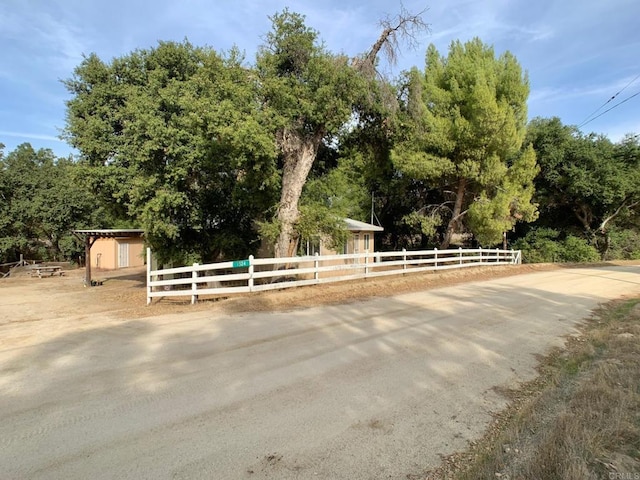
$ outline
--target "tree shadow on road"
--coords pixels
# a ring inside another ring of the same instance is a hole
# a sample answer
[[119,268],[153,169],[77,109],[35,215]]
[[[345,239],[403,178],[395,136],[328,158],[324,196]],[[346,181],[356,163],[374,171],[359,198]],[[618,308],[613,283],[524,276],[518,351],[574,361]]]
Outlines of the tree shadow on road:
[[[147,476],[186,478],[209,472],[220,478],[305,478],[316,472],[320,478],[347,478],[351,475],[403,476],[418,474],[437,465],[440,454],[449,454],[479,435],[507,400],[494,391],[496,386],[511,387],[535,375],[536,355],[561,342],[605,295],[567,285],[566,294],[540,283],[512,287],[512,278],[494,282],[480,282],[417,293],[282,312],[249,312],[224,315],[203,310],[100,325],[101,317],[92,318],[90,328],[57,336],[53,330],[47,341],[23,348],[4,346],[0,351],[0,464],[8,465],[9,477],[24,477],[36,471],[65,476],[81,470],[94,478],[113,476],[117,471],[100,472],[100,467],[117,457],[124,477],[139,469]],[[571,272],[578,283],[582,274]]]

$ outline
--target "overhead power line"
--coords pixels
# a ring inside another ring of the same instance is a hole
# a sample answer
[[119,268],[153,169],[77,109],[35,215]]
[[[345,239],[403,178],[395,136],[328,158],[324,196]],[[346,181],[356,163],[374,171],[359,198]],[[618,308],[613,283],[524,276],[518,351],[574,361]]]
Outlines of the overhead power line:
[[610,111],[625,103],[635,97],[639,95],[640,95],[640,91],[621,101],[604,111],[598,115],[584,122],[577,127],[580,128],[585,125],[604,115],[605,114]]
[[[583,121],[578,127],[578,129],[600,116],[592,117],[621,94],[625,90],[637,80],[640,78],[640,74],[639,74],[634,78],[624,87],[593,112],[589,115]],[[602,112],[605,113],[607,112]]]

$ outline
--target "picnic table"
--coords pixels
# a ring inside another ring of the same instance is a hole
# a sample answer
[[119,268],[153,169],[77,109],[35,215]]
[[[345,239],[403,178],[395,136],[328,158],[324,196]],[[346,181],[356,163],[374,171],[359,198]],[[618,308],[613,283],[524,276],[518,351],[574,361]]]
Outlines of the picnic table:
[[64,272],[61,266],[53,266],[35,265],[31,267],[31,275],[32,277],[37,275],[40,279],[44,276],[52,276],[56,275],[63,276]]

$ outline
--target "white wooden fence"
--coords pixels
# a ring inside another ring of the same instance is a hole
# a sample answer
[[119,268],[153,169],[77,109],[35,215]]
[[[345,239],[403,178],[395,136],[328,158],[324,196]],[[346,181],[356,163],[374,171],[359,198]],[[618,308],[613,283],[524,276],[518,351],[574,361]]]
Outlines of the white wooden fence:
[[363,253],[325,256],[312,256],[281,258],[255,258],[251,256],[245,260],[155,270],[151,270],[151,251],[147,248],[147,304],[151,303],[153,298],[176,296],[190,296],[192,303],[196,303],[199,296],[226,296],[238,294],[373,277],[478,266],[491,266],[521,263],[521,252],[512,250],[462,249],[439,250]]

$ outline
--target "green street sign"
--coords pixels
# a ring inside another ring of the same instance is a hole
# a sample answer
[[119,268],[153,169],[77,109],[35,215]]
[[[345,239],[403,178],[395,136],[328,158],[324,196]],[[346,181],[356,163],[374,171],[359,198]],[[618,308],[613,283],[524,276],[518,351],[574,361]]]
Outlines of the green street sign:
[[248,267],[250,266],[250,264],[249,260],[240,260],[236,261],[233,261],[233,268],[237,268]]

